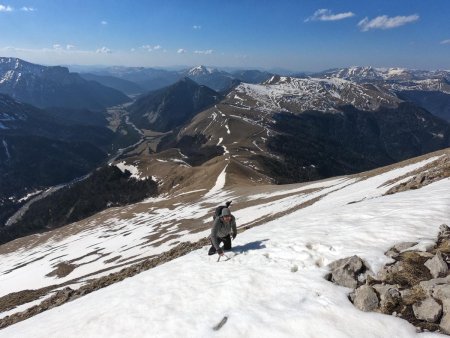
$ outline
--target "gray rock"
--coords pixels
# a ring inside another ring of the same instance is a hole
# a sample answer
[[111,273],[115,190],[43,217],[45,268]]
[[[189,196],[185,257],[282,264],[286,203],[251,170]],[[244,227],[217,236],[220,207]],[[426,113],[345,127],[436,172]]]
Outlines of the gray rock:
[[436,254],[432,259],[427,260],[424,265],[430,270],[430,272],[434,278],[443,277],[447,274],[448,270],[448,267],[441,254],[438,250]]
[[442,224],[441,226],[440,224],[438,237],[439,239],[446,238],[450,238],[450,227],[445,224]]
[[420,320],[424,320],[428,322],[435,323],[439,319],[442,314],[442,307],[437,301],[430,297],[429,297],[423,301],[413,304],[413,311],[416,318]]
[[419,283],[420,286],[428,296],[431,296],[434,288],[438,285],[442,285],[450,283],[450,275],[443,278],[437,278],[426,281],[423,281]]
[[440,322],[440,328],[444,333],[449,334],[450,334],[450,299],[449,301],[448,299],[443,301],[443,316]]
[[417,244],[419,244],[416,242],[404,242],[396,244],[388,250],[385,254],[387,257],[394,258],[398,257],[400,252],[416,245]]
[[354,300],[354,305],[359,309],[366,312],[372,311],[378,308],[379,302],[377,295],[374,289],[370,286],[366,285],[363,285],[357,289],[356,288]]
[[442,301],[449,300],[450,302],[450,284],[446,284],[442,285],[437,285],[433,287],[432,292],[432,296],[437,299]]
[[380,308],[382,312],[386,312],[389,308],[391,308],[399,303],[401,296],[398,285],[384,284],[377,284],[373,285],[373,287],[378,293],[380,297]]
[[396,244],[391,248],[398,251],[399,252],[400,252],[414,246],[418,244],[418,242],[404,242]]
[[356,288],[358,284],[358,276],[366,270],[367,268],[361,258],[355,255],[355,256],[344,258],[333,262],[328,265],[331,271],[331,281],[341,286],[352,288]]

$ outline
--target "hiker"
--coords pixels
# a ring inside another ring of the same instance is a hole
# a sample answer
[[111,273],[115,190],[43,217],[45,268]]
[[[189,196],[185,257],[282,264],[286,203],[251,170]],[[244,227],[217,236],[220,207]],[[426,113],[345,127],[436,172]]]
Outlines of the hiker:
[[[231,213],[229,208],[224,207],[226,208],[222,208],[220,216],[215,219],[212,226],[210,238],[212,245],[209,250],[208,255],[212,255],[217,252],[221,257],[224,253],[223,250],[231,250],[231,238],[235,239],[237,234],[235,218]],[[224,242],[223,249],[219,245]]]
[[213,216],[213,220],[214,220],[219,217],[220,217],[222,209],[224,208],[228,208],[229,209],[232,202],[233,201],[229,201],[225,203],[225,205],[218,206],[215,210],[215,212]]

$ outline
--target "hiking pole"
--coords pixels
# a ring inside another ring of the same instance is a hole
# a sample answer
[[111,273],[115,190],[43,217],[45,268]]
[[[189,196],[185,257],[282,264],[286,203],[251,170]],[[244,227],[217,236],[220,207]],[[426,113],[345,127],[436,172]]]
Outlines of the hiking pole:
[[226,259],[224,260],[226,261],[230,259],[231,258],[226,255],[224,253],[221,257],[220,254],[217,261],[218,263],[223,255]]

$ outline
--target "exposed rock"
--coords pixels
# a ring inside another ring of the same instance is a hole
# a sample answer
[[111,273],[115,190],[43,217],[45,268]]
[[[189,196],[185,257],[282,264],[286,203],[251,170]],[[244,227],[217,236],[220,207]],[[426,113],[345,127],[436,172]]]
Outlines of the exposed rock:
[[398,256],[400,252],[414,246],[414,245],[419,244],[416,242],[404,242],[396,244],[388,250],[385,254],[388,257],[394,258]]
[[450,300],[450,284],[444,284],[442,285],[436,285],[432,290],[432,296],[437,299],[442,301],[449,300]]
[[378,293],[380,297],[380,312],[385,313],[389,313],[393,312],[393,309],[398,305],[401,298],[401,295],[398,289],[398,285],[382,284],[376,284],[372,286]]
[[450,176],[450,160],[447,156],[433,162],[428,170],[423,172],[419,172],[409,180],[407,182],[403,182],[389,189],[385,194],[386,195],[409,190],[422,188],[422,187],[437,181]]
[[430,296],[423,301],[414,304],[413,307],[414,314],[417,319],[424,320],[428,322],[435,323],[439,319],[442,314],[442,306],[432,298]]
[[379,305],[379,301],[375,291],[371,286],[366,285],[362,285],[362,286],[355,290],[354,305],[359,309],[366,312],[375,310],[378,306]]
[[448,267],[441,254],[440,251],[437,251],[436,255],[431,259],[427,261],[426,261],[424,265],[430,270],[430,272],[434,278],[442,277],[446,275],[448,271]]
[[331,281],[337,284],[345,287],[354,288],[358,287],[358,276],[368,270],[362,259],[355,255],[355,256],[344,258],[333,262],[328,265],[331,271]]
[[440,322],[440,328],[444,333],[449,334],[450,334],[450,300],[447,299],[443,301],[443,314],[442,318]]
[[450,227],[445,224],[441,224],[439,228],[438,240],[441,240],[445,238],[450,239]]
[[[373,311],[393,315],[405,319],[417,328],[420,332],[429,331],[435,331],[450,334],[450,273],[448,267],[450,260],[450,228],[444,224],[440,228],[439,236],[436,241],[429,239],[423,240],[419,243],[405,242],[394,245],[385,254],[393,260],[382,267],[375,278],[369,275],[366,279],[365,284],[355,289],[349,294],[349,298],[357,308],[366,311]],[[353,286],[357,281],[353,276],[358,276],[361,282],[364,273],[359,272],[359,276],[355,271],[362,266],[355,256],[329,264],[333,271],[343,270],[342,275],[352,280]],[[353,267],[353,274],[349,274],[349,265]],[[334,280],[330,274],[330,280]]]
[[409,289],[405,289],[400,291],[401,299],[402,297],[402,302],[406,305],[411,305],[427,298],[427,293],[419,286],[414,286],[413,288]]

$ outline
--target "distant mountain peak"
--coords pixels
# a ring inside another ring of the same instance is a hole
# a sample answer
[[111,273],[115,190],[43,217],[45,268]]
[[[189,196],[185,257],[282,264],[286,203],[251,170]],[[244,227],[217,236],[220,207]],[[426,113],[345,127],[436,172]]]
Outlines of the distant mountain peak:
[[187,75],[188,76],[193,76],[206,75],[211,74],[215,72],[218,72],[218,70],[213,68],[208,68],[203,65],[199,65],[188,70]]

